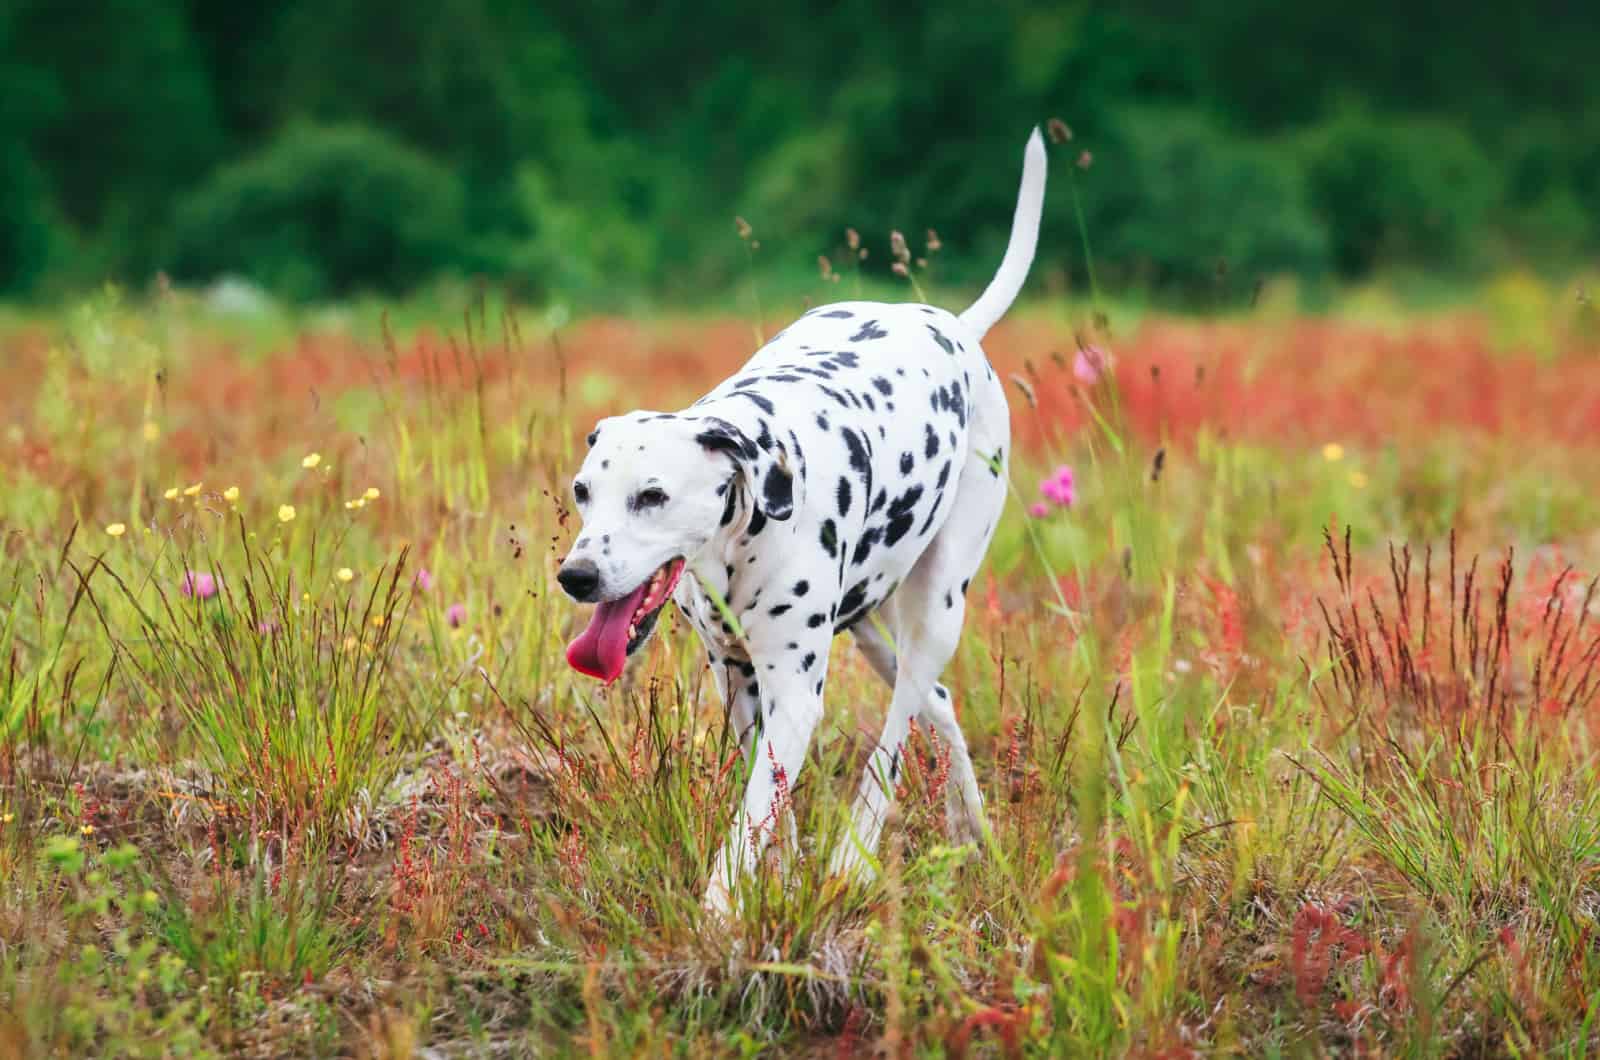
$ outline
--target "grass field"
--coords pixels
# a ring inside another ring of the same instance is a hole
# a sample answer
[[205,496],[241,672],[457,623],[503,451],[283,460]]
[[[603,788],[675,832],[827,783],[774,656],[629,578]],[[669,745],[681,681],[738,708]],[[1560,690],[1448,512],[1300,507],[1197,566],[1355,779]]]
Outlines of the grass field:
[[[1015,494],[969,604],[966,637],[949,674],[986,796],[993,846],[952,849],[943,840],[944,751],[916,734],[876,884],[844,890],[821,874],[888,697],[847,642],[836,645],[823,732],[794,791],[805,857],[754,882],[734,926],[704,920],[699,900],[742,775],[697,643],[672,619],[623,682],[608,690],[567,670],[561,648],[583,615],[552,582],[572,529],[567,484],[593,419],[630,406],[678,408],[742,361],[760,329],[752,318],[570,321],[504,311],[229,321],[176,292],[135,304],[107,295],[53,317],[8,317],[0,337],[0,1055],[737,1055],[776,1047],[803,1054],[1587,1055],[1600,1039],[1600,400],[1600,316],[1580,291],[1502,283],[1469,310],[1408,313],[1359,297],[1327,317],[1301,317],[1272,298],[1221,320],[1041,307],[1013,315],[986,342],[1013,400]],[[1042,498],[1039,483],[1065,465],[1074,477],[1070,507]],[[1081,341],[1115,356],[1106,372],[1076,356]],[[769,333],[800,307],[765,306]]]

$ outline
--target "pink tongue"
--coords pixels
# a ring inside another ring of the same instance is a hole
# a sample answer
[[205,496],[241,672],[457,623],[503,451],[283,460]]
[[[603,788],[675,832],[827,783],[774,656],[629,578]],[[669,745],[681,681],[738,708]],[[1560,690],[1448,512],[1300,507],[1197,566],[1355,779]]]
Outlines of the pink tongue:
[[628,624],[651,583],[649,579],[627,597],[597,605],[587,628],[569,644],[566,654],[569,665],[580,672],[600,679],[608,684],[616,680],[625,669],[628,640]]

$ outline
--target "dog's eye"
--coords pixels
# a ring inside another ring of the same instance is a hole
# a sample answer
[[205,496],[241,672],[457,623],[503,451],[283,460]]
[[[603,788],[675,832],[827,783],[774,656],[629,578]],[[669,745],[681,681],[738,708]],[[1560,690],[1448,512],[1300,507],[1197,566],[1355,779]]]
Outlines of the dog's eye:
[[582,504],[587,503],[589,496],[589,488],[583,483],[579,482],[574,484],[573,489],[573,494],[577,503]]
[[668,498],[667,494],[659,488],[651,487],[640,491],[635,498],[636,507],[641,509],[661,506],[667,502]]

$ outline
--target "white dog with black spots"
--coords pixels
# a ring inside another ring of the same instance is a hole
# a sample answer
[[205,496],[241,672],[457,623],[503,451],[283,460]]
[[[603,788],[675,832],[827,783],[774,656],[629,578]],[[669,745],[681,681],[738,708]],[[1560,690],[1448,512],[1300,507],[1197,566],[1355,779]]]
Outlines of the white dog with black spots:
[[1005,391],[979,343],[1018,295],[1031,265],[1038,237],[1046,174],[1046,151],[1037,128],[1028,141],[1012,232],[999,270],[980,298],[959,316],[929,305],[844,302],[812,309],[760,349],[740,371],[681,413],[637,411],[599,421],[572,489],[583,527],[559,572],[560,585],[576,601],[597,604],[588,627],[568,646],[567,659],[577,670],[612,683],[647,638],[670,597],[705,643],[713,675],[750,769],[746,793],[708,882],[705,907],[727,916],[740,878],[782,832],[787,790],[795,781],[821,717],[831,640],[846,629],[893,693],[885,727],[859,788],[849,838],[835,850],[831,869],[844,874],[867,872],[899,774],[901,750],[914,718],[923,718],[950,748],[947,821],[954,840],[980,840],[984,829],[982,797],[950,693],[939,681],[961,637],[966,591],[990,541],[1005,500],[1010,427]]

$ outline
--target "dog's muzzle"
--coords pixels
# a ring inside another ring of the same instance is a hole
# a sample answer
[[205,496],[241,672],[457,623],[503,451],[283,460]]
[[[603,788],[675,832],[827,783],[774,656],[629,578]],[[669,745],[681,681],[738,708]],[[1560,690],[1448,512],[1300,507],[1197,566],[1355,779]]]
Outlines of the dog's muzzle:
[[600,574],[595,562],[585,559],[572,559],[565,563],[558,572],[557,579],[563,590],[576,601],[582,603],[592,603],[596,600],[600,584]]

